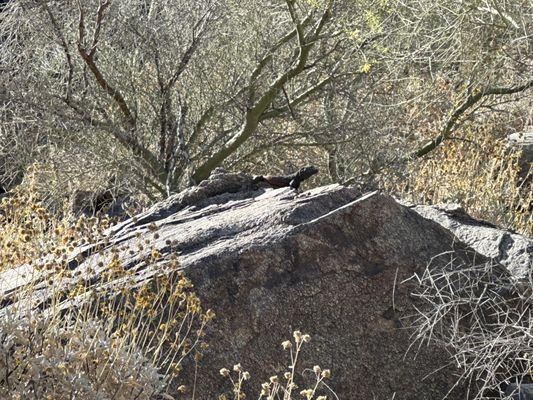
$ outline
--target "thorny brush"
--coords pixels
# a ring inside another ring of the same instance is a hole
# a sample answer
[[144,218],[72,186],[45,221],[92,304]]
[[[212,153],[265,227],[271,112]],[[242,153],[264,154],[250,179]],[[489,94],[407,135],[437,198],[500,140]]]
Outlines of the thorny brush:
[[418,289],[413,293],[423,304],[417,307],[418,317],[413,324],[416,329],[412,340],[422,346],[425,342],[441,345],[448,349],[452,357],[452,364],[461,371],[457,384],[467,382],[473,399],[501,399],[507,385],[529,383],[533,381],[533,293],[533,275],[522,279],[516,279],[499,265],[489,262],[466,266],[454,258],[453,253],[446,253],[435,257],[452,257],[444,269],[433,268],[431,263],[422,275],[415,277]]

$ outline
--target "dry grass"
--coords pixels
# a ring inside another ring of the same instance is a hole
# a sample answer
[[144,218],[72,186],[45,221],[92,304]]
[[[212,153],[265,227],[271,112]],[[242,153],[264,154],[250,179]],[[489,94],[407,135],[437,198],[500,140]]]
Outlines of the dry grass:
[[481,126],[474,128],[466,128],[456,135],[462,139],[448,141],[433,153],[430,157],[412,162],[409,167],[406,175],[395,181],[388,181],[384,186],[417,203],[433,204],[442,203],[459,203],[473,216],[530,236],[533,236],[533,199],[532,180],[533,170],[529,170],[529,178],[520,180],[518,161],[520,154],[516,151],[511,151],[498,133],[500,129],[491,125]]

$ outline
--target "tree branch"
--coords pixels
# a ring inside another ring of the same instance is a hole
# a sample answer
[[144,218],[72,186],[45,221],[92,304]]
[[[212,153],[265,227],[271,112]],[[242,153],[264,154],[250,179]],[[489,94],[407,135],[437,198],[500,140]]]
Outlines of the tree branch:
[[111,0],[101,0],[97,12],[96,24],[91,47],[89,54],[90,57],[93,58],[96,51],[100,33],[105,10],[109,7]]
[[42,2],[42,6],[46,12],[49,17],[50,21],[59,40],[65,54],[66,59],[68,68],[67,84],[66,93],[66,99],[69,100],[71,99],[72,82],[74,71],[74,67],[72,61],[72,57],[64,35],[55,17],[51,11],[48,4],[46,2]]
[[[125,127],[125,131],[118,129],[110,129],[108,125],[106,130],[110,131],[120,144],[133,152],[133,154],[142,159],[144,163],[149,166],[154,174],[161,182],[165,182],[165,172],[161,163],[159,163],[157,158],[149,149],[145,147],[131,134],[136,125],[136,119],[130,110],[121,92],[114,88],[105,78],[96,64],[94,60],[105,10],[110,5],[110,0],[101,1],[97,13],[95,32],[92,39],[91,50],[87,51],[83,45],[85,34],[84,12],[80,2],[78,2],[80,12],[79,19],[77,48],[80,55],[83,60],[92,73],[100,87],[113,99],[123,114]],[[100,125],[101,129],[105,126]]]
[[80,3],[79,7],[80,11],[78,32],[79,34],[77,46],[79,54],[93,74],[97,82],[106,93],[115,101],[122,113],[128,130],[133,130],[136,124],[136,120],[134,116],[131,112],[122,94],[107,81],[97,66],[94,61],[94,55],[96,50],[96,46],[98,42],[98,36],[100,31],[105,9],[109,4],[109,0],[100,3],[97,14],[97,18],[95,32],[91,46],[91,50],[87,52],[83,45],[85,35],[84,12]]
[[[188,109],[187,104],[180,104],[179,118],[173,128],[173,133],[170,137],[167,155],[167,159],[165,163],[165,170],[167,171],[166,184],[167,196],[169,196],[174,188],[176,183],[175,180],[175,172],[177,168],[178,156],[186,163],[190,163],[190,156],[186,148],[184,130]],[[177,147],[175,142],[177,137],[178,142]]]
[[213,19],[212,9],[209,9],[196,23],[193,28],[192,39],[190,44],[186,50],[181,58],[179,63],[175,71],[171,77],[166,85],[165,90],[167,91],[174,86],[177,81],[186,68],[198,46],[201,39],[207,30],[208,23]]
[[314,86],[310,88],[292,100],[288,105],[281,108],[274,109],[263,113],[260,118],[260,122],[269,119],[280,117],[302,103],[333,80],[333,77],[327,77],[322,80]]
[[[253,71],[250,76],[249,93],[249,99],[252,104],[254,100],[253,96],[255,93],[253,89],[255,82],[267,64],[271,61],[273,56],[276,51],[295,37],[297,33],[297,27],[289,32],[284,36],[268,50],[267,54],[261,59]],[[311,20],[312,15],[310,12],[306,17],[301,23],[301,27],[307,26]]]
[[196,123],[190,136],[188,140],[188,146],[195,144],[199,136],[199,135],[203,128],[211,118],[213,115],[215,110],[214,106],[210,106],[207,110],[204,111]]
[[[142,146],[134,137],[120,130],[112,124],[95,118],[85,112],[83,106],[72,99],[67,102],[64,98],[63,100],[66,105],[70,107],[79,117],[81,121],[89,125],[111,133],[116,140],[122,145],[132,151],[134,155],[140,158],[143,163],[152,169],[153,172],[158,176],[163,174],[161,165],[151,151]],[[65,117],[62,113],[57,115]]]
[[[248,109],[244,117],[244,121],[239,130],[227,141],[225,145],[212,155],[198,167],[193,173],[192,180],[197,183],[207,178],[212,170],[233,153],[256,131],[262,115],[271,104],[286,83],[296,77],[304,70],[311,50],[316,43],[316,39],[326,24],[330,16],[333,0],[329,0],[328,4],[310,37],[311,41],[307,43],[307,40],[297,33],[301,30],[298,22],[296,22],[296,30],[298,38],[298,53],[296,64],[272,82],[266,91],[251,108]],[[290,11],[292,2],[288,0],[289,10]]]
[[498,87],[486,88],[469,95],[465,101],[452,113],[443,128],[440,134],[420,148],[411,154],[410,158],[421,158],[439,146],[444,141],[449,138],[450,135],[456,127],[457,122],[463,115],[467,111],[484,97],[492,95],[508,95],[518,93],[527,90],[533,86],[533,80],[521,85],[510,87]]

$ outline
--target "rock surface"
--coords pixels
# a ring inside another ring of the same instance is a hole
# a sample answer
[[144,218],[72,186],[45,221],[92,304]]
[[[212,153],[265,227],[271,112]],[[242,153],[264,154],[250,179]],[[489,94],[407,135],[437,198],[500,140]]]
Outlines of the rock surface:
[[[431,259],[433,268],[444,267],[452,255],[466,265],[485,260],[439,224],[421,216],[422,212],[402,205],[389,196],[375,192],[361,196],[356,189],[333,185],[298,193],[291,189],[256,190],[249,175],[225,173],[218,169],[208,180],[195,187],[173,196],[134,218],[125,221],[109,230],[109,246],[120,245],[123,264],[137,274],[140,280],[151,279],[157,272],[157,265],[148,267],[142,261],[149,250],[137,251],[138,235],[143,239],[150,239],[163,256],[161,264],[170,258],[171,253],[179,253],[180,267],[193,282],[201,300],[218,314],[213,329],[209,334],[211,346],[198,370],[196,399],[213,399],[228,388],[226,380],[219,375],[219,369],[240,362],[252,375],[251,398],[257,397],[259,383],[285,371],[289,361],[280,344],[295,328],[311,334],[313,338],[302,355],[307,367],[317,364],[332,370],[331,384],[340,399],[439,399],[448,393],[454,382],[453,369],[443,367],[448,359],[445,350],[424,345],[411,351],[412,339],[408,324],[415,305],[411,293],[413,283],[404,281],[427,266]],[[35,278],[25,265],[0,275],[0,294],[14,294]],[[79,270],[82,276],[92,273],[96,281],[102,270],[96,263],[103,255],[91,254],[90,248],[79,248],[72,258],[71,267]],[[465,399],[465,392],[459,386],[450,394],[449,399]],[[42,282],[42,294],[46,297],[46,284]]]
[[533,269],[533,240],[521,235],[510,232],[485,222],[476,220],[469,216],[460,206],[453,204],[433,205],[435,206],[419,205],[412,207],[415,211],[424,217],[433,220],[452,232],[458,239],[471,247],[477,252],[502,264],[517,278],[522,279],[528,277]]
[[523,181],[527,179],[530,183],[533,179],[533,172],[532,168],[533,162],[533,128],[523,132],[519,132],[512,134],[508,136],[508,142],[510,147],[514,149],[519,150],[521,153],[519,161],[520,176]]
[[515,384],[510,384],[507,388],[505,394],[513,400],[533,400],[533,384],[524,384],[519,386]]

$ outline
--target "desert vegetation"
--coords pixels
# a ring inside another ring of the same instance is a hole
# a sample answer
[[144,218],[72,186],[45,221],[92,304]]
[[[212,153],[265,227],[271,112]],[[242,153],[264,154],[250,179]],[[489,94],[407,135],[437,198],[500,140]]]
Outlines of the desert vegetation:
[[[12,295],[4,297],[0,329],[0,397],[8,399],[172,399],[172,392],[194,397],[195,382],[182,382],[179,371],[196,366],[208,345],[205,334],[216,321],[215,311],[203,307],[191,283],[180,271],[177,255],[163,264],[155,247],[144,262],[162,266],[159,275],[143,281],[121,262],[119,245],[99,264],[81,272],[71,267],[73,256],[83,248],[97,253],[107,244],[106,233],[117,221],[101,206],[82,214],[72,204],[78,196],[124,198],[132,214],[203,180],[218,166],[259,174],[292,172],[305,165],[317,165],[322,172],[305,184],[309,187],[332,183],[353,184],[365,190],[379,189],[415,203],[459,203],[473,216],[529,236],[533,235],[533,169],[523,166],[523,151],[508,144],[508,135],[533,130],[533,5],[526,1],[504,0],[165,0],[7,0],[0,4],[0,271],[12,270],[15,278],[26,283],[24,296],[32,300],[23,308]],[[437,272],[430,268],[417,280],[419,300],[426,304],[417,321],[415,343],[437,342],[450,348],[466,382],[484,381],[473,395],[483,399],[506,383],[532,379],[531,301],[533,282],[493,281],[492,264],[457,267],[451,261],[449,270]],[[335,399],[336,394],[327,384],[331,371],[317,366],[297,371],[300,348],[311,336],[297,332],[279,348],[291,354],[288,371],[261,385],[261,399]],[[219,370],[230,390],[219,398],[243,400],[252,380],[244,365]],[[300,388],[295,381],[299,373],[312,377]],[[89,278],[105,268],[97,283]],[[151,244],[139,239],[139,247],[150,248]]]
[[[300,367],[299,362],[299,356],[303,345],[311,340],[311,336],[298,331],[293,331],[293,340],[286,340],[281,343],[281,347],[286,351],[290,352],[290,362],[288,366],[288,370],[283,373],[282,378],[277,375],[270,376],[268,381],[261,384],[261,388],[259,399],[278,399],[289,400],[297,397],[298,395],[307,400],[326,400],[329,396],[320,392],[328,393],[330,397],[338,398],[332,388],[330,388],[326,382],[331,376],[331,371],[328,369],[323,369],[318,365],[313,366],[313,368],[305,369],[302,372],[313,376],[314,380],[308,388],[300,388],[296,382]],[[250,373],[244,370],[242,364],[235,364],[231,371],[227,368],[223,368],[219,371],[222,376],[228,379],[232,387],[232,395],[223,394],[219,396],[219,400],[227,400],[231,398],[237,400],[246,399],[246,394],[243,383],[251,378]]]
[[[113,221],[98,218],[59,219],[48,213],[31,188],[18,187],[10,198],[2,200],[1,215],[0,272],[18,265],[10,282],[21,280],[27,283],[23,292],[1,300],[8,306],[3,309],[0,336],[2,350],[0,394],[2,398],[11,399],[37,398],[42,399],[69,399],[73,397],[87,399],[150,399],[166,393],[166,389],[177,380],[184,361],[190,358],[194,364],[200,359],[202,351],[207,345],[203,339],[207,325],[215,316],[213,311],[202,309],[200,301],[192,290],[192,283],[177,271],[176,260],[160,270],[160,275],[151,280],[134,281],[133,271],[126,269],[118,256],[119,248],[112,249],[110,258],[82,273],[69,267],[69,257],[77,246],[95,246],[95,252],[105,239],[103,232]],[[93,280],[97,268],[106,268],[97,283]],[[156,251],[152,249],[149,263],[156,263],[159,257]],[[37,282],[47,281],[45,290],[38,289]],[[187,390],[181,384],[178,391]]]
[[[0,28],[2,73],[0,150],[1,184],[6,190],[21,182],[29,165],[39,161],[41,195],[57,204],[77,190],[102,190],[117,189],[150,203],[207,177],[219,165],[260,173],[292,170],[311,162],[324,171],[315,183],[362,181],[395,190],[402,195],[431,202],[460,200],[477,216],[526,232],[530,223],[530,178],[520,185],[510,171],[514,155],[501,153],[507,134],[524,131],[531,125],[531,6],[526,2],[422,0],[407,3],[391,0],[249,1],[245,3],[206,1],[95,1],[62,3],[53,1],[15,0],[4,5]],[[481,191],[463,193],[473,177]],[[527,215],[511,215],[517,207]]]
[[533,344],[531,333],[533,327],[532,302],[532,292],[533,284],[531,275],[524,281],[518,282],[491,262],[481,263],[473,265],[461,265],[452,254],[443,254],[439,256],[450,260],[446,268],[435,272],[429,265],[424,274],[416,277],[417,285],[416,296],[429,306],[420,308],[418,318],[414,323],[416,327],[416,341],[420,346],[433,341],[450,348],[453,359],[462,372],[457,383],[468,382],[471,391],[470,396],[475,399],[496,398],[500,396],[501,390],[511,383],[519,384],[533,379],[533,360],[531,351]]

